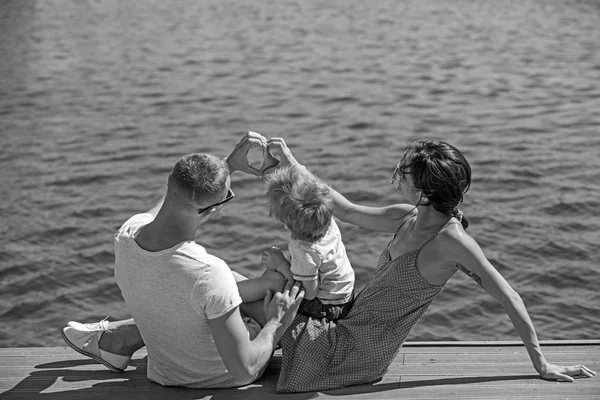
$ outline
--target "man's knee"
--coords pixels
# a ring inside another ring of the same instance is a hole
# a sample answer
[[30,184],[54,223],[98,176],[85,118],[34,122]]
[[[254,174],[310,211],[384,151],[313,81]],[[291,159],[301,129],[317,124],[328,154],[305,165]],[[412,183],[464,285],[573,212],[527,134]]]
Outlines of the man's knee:
[[232,273],[234,277],[236,282],[241,282],[239,281],[247,280],[248,278],[235,271],[232,270]]

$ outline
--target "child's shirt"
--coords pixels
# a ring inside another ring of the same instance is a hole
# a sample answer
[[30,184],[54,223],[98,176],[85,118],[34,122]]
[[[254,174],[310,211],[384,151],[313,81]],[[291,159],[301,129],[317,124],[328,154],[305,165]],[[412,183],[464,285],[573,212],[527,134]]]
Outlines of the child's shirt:
[[355,281],[354,272],[348,259],[338,226],[332,217],[327,233],[323,238],[314,243],[293,239],[288,246],[291,259],[291,272],[295,280],[302,281],[309,281],[317,279],[319,281],[317,297],[323,304],[342,304],[351,300]]

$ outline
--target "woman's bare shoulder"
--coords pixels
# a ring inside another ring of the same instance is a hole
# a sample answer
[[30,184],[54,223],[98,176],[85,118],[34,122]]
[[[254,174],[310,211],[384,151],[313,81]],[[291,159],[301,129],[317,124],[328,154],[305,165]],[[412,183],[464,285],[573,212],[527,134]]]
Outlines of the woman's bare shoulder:
[[450,254],[455,254],[458,252],[463,252],[474,247],[479,248],[479,246],[473,237],[464,229],[460,223],[450,223],[438,233],[438,246],[446,252]]

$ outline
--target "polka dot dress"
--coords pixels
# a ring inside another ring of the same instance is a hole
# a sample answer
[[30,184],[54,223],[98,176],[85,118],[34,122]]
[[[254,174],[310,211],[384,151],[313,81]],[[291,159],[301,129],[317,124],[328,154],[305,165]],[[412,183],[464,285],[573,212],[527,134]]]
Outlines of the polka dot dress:
[[316,319],[299,314],[282,339],[282,367],[276,390],[281,393],[328,390],[347,386],[372,382],[382,377],[397,354],[410,331],[443,287],[429,284],[419,273],[416,266],[417,254],[426,243],[419,248],[392,259],[387,247],[380,256],[374,278],[358,295],[350,312],[345,318],[334,322]]

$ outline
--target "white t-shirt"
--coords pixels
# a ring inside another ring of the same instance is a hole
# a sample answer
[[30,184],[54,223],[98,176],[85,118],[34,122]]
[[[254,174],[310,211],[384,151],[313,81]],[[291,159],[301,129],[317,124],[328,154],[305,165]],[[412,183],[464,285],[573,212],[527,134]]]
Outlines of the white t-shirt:
[[148,361],[147,378],[162,385],[206,388],[235,386],[234,378],[229,374],[214,343],[208,320],[220,317],[240,304],[241,300],[233,274],[224,261],[207,253],[203,247],[192,241],[182,242],[171,248],[157,252],[149,252],[138,246],[134,239],[141,228],[153,220],[153,215],[146,213],[135,215],[125,222],[115,235],[115,278],[130,311],[139,329],[148,351]]
[[355,275],[347,256],[339,229],[333,217],[327,232],[324,237],[314,243],[310,243],[299,240],[293,240],[288,244],[291,260],[290,268],[294,279],[300,281],[307,281],[319,279],[317,297],[323,304],[342,304],[351,300],[355,281]]

